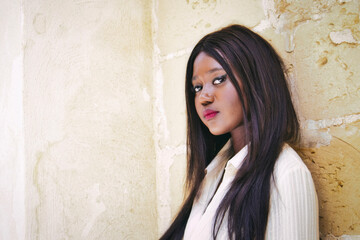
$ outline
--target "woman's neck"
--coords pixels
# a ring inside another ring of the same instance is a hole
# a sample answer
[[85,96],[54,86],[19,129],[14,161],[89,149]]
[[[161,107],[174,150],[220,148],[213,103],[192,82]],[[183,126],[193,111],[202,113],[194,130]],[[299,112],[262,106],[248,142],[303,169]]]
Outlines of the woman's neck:
[[246,144],[245,133],[245,127],[243,126],[241,126],[235,129],[231,132],[231,138],[233,147],[235,154],[239,152]]

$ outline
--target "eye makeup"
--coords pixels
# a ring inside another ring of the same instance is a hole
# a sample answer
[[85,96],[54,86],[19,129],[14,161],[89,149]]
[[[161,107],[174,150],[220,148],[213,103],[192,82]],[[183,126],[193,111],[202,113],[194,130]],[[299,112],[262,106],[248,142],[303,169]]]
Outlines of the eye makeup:
[[213,80],[213,84],[216,85],[220,84],[226,80],[227,76],[227,74],[225,74],[219,77],[217,77]]
[[[218,77],[216,77],[212,80],[212,84],[214,85],[218,85],[225,81],[227,78],[227,74],[225,74]],[[191,87],[191,91],[194,93],[196,93],[202,90],[202,86],[201,84],[197,84]]]

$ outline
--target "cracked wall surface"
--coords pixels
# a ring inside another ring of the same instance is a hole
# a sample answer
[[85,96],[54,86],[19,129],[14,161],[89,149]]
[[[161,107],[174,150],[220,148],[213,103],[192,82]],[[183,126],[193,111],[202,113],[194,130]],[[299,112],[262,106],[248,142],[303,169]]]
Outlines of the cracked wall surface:
[[348,124],[337,126],[332,126],[328,129],[332,137],[331,144],[327,146],[323,146],[319,148],[304,148],[300,150],[300,155],[312,173],[319,198],[320,222],[320,229],[324,236],[330,234],[337,236],[344,235],[359,235],[360,223],[359,200],[360,202],[360,190],[359,186],[360,180],[360,150],[360,121]]
[[298,152],[312,173],[319,198],[321,239],[358,239],[360,232],[360,59],[360,0],[253,0],[186,0],[118,1],[74,0],[56,1],[5,0],[0,3],[0,155],[0,239],[156,239],[167,227],[183,200],[186,163],[186,125],[184,87],[186,61],[195,43],[204,35],[234,22],[246,25],[266,38],[284,59],[289,76],[288,80],[294,102],[301,124],[302,140]]

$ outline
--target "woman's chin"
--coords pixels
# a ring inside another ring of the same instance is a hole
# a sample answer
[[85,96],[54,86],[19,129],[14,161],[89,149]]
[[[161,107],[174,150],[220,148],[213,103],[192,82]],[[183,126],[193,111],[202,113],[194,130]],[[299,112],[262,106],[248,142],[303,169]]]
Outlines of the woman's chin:
[[222,135],[226,133],[228,133],[220,129],[214,128],[209,128],[210,133],[213,135],[217,136]]

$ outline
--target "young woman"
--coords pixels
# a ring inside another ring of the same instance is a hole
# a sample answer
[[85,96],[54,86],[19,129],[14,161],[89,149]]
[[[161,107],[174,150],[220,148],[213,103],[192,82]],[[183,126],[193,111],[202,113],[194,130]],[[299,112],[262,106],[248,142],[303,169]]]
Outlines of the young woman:
[[188,154],[187,185],[188,195],[181,209],[171,225],[160,239],[190,239],[197,240],[206,239],[307,240],[318,239],[318,211],[317,198],[311,174],[295,151],[288,145],[298,142],[299,128],[298,120],[291,99],[285,76],[283,63],[273,48],[259,35],[240,25],[232,25],[207,35],[199,41],[193,50],[188,61],[186,74],[187,138]]

